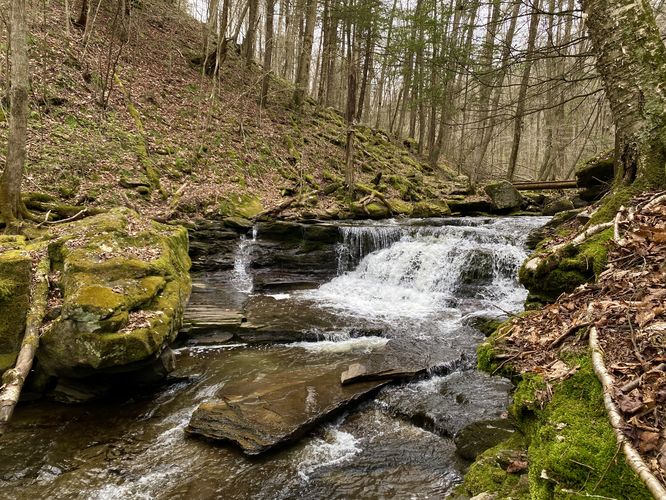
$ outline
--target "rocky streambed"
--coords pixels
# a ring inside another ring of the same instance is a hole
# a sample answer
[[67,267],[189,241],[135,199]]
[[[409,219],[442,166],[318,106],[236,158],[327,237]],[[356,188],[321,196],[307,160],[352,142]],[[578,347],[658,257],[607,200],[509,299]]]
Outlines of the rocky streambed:
[[192,295],[176,350],[176,369],[162,388],[70,406],[43,401],[19,407],[0,453],[0,496],[15,498],[173,498],[412,497],[445,496],[459,481],[469,459],[513,431],[506,417],[510,382],[475,371],[475,347],[484,337],[475,327],[479,318],[496,317],[521,309],[526,293],[515,280],[517,271],[526,254],[524,243],[529,231],[545,223],[545,218],[454,218],[324,224],[266,223],[249,228],[209,225],[193,235],[192,254],[194,266]]

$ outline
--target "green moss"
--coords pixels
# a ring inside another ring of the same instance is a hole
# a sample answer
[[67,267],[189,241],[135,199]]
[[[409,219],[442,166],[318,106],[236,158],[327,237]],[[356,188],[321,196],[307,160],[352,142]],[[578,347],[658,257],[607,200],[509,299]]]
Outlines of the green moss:
[[477,368],[481,371],[493,374],[498,367],[498,364],[495,359],[496,353],[491,340],[488,340],[480,344],[477,348]]
[[616,215],[621,206],[628,206],[629,201],[637,194],[641,192],[646,188],[638,181],[628,186],[624,185],[616,185],[610,193],[604,197],[598,210],[593,215],[588,224],[590,227],[597,224],[612,221]]
[[613,228],[608,229],[593,236],[577,247],[570,245],[557,253],[544,256],[536,269],[530,268],[528,262],[524,263],[519,272],[519,280],[529,290],[531,299],[543,302],[553,302],[562,293],[571,291],[579,285],[594,280],[604,269],[607,263],[608,243],[613,235]]
[[516,432],[512,437],[500,444],[483,452],[470,467],[464,478],[463,483],[456,493],[470,497],[486,492],[496,493],[497,498],[508,499],[530,499],[528,476],[524,474],[511,474],[506,472],[507,466],[514,461],[524,461],[526,453],[526,444],[523,436]]
[[598,495],[615,498],[649,498],[649,494],[633,471],[627,466],[622,452],[618,450],[615,437],[607,418],[603,402],[603,390],[593,371],[590,358],[586,356],[577,360],[580,368],[574,375],[554,388],[552,399],[543,410],[537,412],[537,422],[531,435],[528,453],[530,468],[529,475],[532,498],[543,499],[577,496]]
[[219,214],[225,217],[232,217],[237,216],[249,219],[251,219],[263,211],[264,208],[260,200],[256,197],[249,194],[230,194],[220,203]]
[[[48,253],[62,272],[63,306],[61,316],[52,323],[42,336],[42,347],[38,354],[41,365],[51,373],[68,376],[83,376],[99,369],[115,369],[136,363],[159,353],[166,344],[174,339],[182,320],[182,313],[190,292],[188,244],[186,229],[140,219],[136,213],[126,209],[116,209],[108,213],[69,225],[69,231],[77,236],[75,245],[70,245],[68,237],[50,245]],[[131,323],[134,311],[144,311],[131,328],[121,330]],[[146,319],[151,327],[144,327]]]

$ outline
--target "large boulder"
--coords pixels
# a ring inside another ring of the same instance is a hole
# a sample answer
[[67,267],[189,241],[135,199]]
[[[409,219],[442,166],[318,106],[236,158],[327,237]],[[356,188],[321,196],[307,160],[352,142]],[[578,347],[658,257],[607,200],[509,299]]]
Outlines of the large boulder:
[[113,372],[134,370],[157,359],[166,346],[174,340],[181,325],[183,312],[191,290],[189,273],[188,238],[186,229],[161,224],[141,218],[131,210],[120,208],[69,225],[49,248],[53,269],[59,272],[58,283],[62,298],[53,321],[46,326],[42,335],[38,358],[42,367],[51,374],[68,377],[84,377],[101,370]]
[[500,181],[500,182],[489,184],[485,186],[484,190],[491,200],[496,211],[508,211],[520,209],[523,203],[523,198],[514,186],[509,181]]

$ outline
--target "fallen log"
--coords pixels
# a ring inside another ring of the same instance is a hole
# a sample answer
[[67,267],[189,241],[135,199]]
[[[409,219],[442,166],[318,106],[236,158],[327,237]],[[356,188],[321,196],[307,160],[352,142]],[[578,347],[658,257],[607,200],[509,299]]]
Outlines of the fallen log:
[[48,256],[44,253],[39,258],[34,274],[30,302],[30,307],[27,314],[25,332],[14,368],[6,370],[2,378],[3,384],[0,388],[0,437],[4,434],[7,428],[15,407],[18,402],[23,385],[33,364],[33,360],[39,344],[40,329],[45,315],[49,291],[48,276],[50,268],[50,262]]
[[513,186],[518,190],[550,190],[573,189],[578,189],[577,181],[575,180],[551,181],[540,181],[518,182],[513,183]]

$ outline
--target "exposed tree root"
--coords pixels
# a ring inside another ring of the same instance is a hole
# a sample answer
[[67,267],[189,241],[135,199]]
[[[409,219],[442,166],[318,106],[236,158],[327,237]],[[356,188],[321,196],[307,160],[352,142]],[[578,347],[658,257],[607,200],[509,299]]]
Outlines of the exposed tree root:
[[607,412],[618,443],[622,448],[628,465],[632,468],[655,498],[660,499],[666,498],[666,489],[662,483],[654,476],[637,451],[624,433],[624,421],[611,396],[613,380],[605,366],[602,351],[598,341],[596,327],[590,328],[589,345],[591,350],[592,360],[594,370],[604,389],[604,404]]
[[7,428],[15,407],[18,402],[22,388],[32,366],[34,357],[39,343],[40,330],[46,311],[49,290],[48,275],[50,268],[50,262],[45,250],[39,257],[34,274],[31,293],[30,306],[27,314],[25,332],[15,366],[14,368],[5,371],[2,378],[3,385],[0,389],[0,437],[4,434]]

